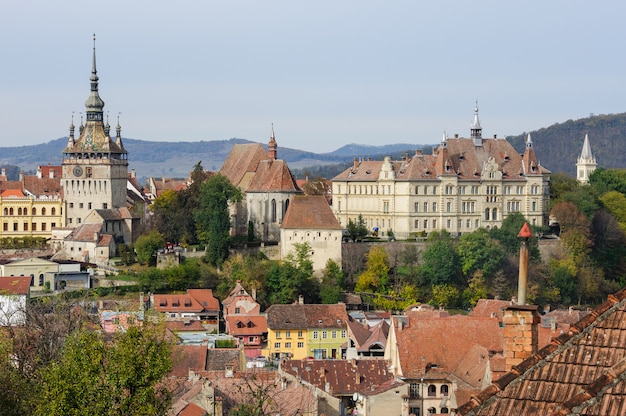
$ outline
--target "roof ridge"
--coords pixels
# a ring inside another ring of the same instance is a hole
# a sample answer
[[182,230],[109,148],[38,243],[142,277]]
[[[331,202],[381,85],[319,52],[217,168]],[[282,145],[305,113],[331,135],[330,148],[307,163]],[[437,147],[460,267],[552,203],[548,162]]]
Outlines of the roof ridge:
[[513,366],[511,370],[485,388],[477,395],[472,395],[470,400],[457,409],[458,415],[468,415],[485,405],[489,404],[494,400],[497,393],[503,390],[509,385],[513,386],[522,381],[520,377],[530,371],[537,365],[546,365],[545,360],[555,356],[570,346],[597,326],[605,317],[626,304],[626,287],[613,294],[608,295],[607,300],[593,310],[570,328],[569,332],[552,339],[550,343],[517,365]]

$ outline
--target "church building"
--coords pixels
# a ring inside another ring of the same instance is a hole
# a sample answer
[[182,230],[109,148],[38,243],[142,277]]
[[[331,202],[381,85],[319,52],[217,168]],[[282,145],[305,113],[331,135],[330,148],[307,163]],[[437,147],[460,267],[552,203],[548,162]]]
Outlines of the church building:
[[585,184],[589,183],[589,177],[595,170],[597,166],[596,160],[591,151],[588,135],[586,133],[581,154],[578,159],[576,164],[577,170],[577,179],[581,184]]

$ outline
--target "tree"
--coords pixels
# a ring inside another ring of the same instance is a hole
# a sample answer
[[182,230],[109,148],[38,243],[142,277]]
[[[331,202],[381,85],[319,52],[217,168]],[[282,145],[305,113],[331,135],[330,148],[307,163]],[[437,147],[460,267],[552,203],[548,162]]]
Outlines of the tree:
[[430,303],[435,306],[450,307],[457,306],[459,299],[459,292],[457,288],[449,284],[441,284],[437,285],[432,285],[432,297]]
[[282,265],[276,262],[269,272],[267,278],[267,283],[268,299],[270,304],[284,304],[293,302],[301,295],[307,295],[307,303],[318,303],[320,293],[319,281],[313,275],[313,267],[310,259],[311,253],[311,249],[309,243],[297,243],[293,245],[295,250],[288,253]]
[[368,234],[368,230],[364,219],[360,213],[356,222],[355,222],[350,219],[347,228],[349,234],[352,241],[356,241],[361,240]]
[[382,246],[372,246],[367,256],[367,264],[366,269],[359,277],[355,287],[355,291],[360,292],[370,292],[384,294],[389,290],[389,272],[388,257],[384,247]]
[[165,246],[165,241],[162,235],[157,231],[153,230],[148,233],[138,237],[135,243],[135,250],[137,254],[137,258],[140,263],[144,265],[154,264],[156,257],[157,250]]
[[322,304],[337,304],[341,299],[341,292],[345,282],[345,277],[339,265],[333,259],[328,259],[324,269],[320,289],[320,296]]
[[505,253],[498,242],[490,238],[486,230],[482,228],[471,233],[466,233],[461,236],[457,245],[456,250],[459,256],[462,271],[468,278],[474,275],[475,272],[480,271],[484,277],[490,279],[500,267],[505,257]]
[[106,344],[100,334],[86,330],[77,331],[70,336],[64,346],[60,361],[52,363],[42,374],[42,390],[39,403],[34,415],[57,416],[93,414],[107,416],[166,415],[169,406],[170,396],[165,387],[158,384],[171,368],[171,345],[165,338],[165,333],[163,328],[148,324],[143,327],[131,327],[125,332],[117,334],[112,343]]
[[211,177],[199,185],[199,205],[194,214],[198,238],[202,243],[207,244],[207,249],[205,259],[209,264],[220,267],[229,254],[230,230],[231,225],[228,204],[239,202],[242,198],[241,192],[238,187],[233,186],[225,176],[218,174]]
[[426,245],[422,257],[423,261],[421,269],[421,279],[423,284],[432,285],[450,284],[459,282],[461,271],[458,256],[455,250],[450,234],[446,230],[439,232],[431,232],[426,241]]

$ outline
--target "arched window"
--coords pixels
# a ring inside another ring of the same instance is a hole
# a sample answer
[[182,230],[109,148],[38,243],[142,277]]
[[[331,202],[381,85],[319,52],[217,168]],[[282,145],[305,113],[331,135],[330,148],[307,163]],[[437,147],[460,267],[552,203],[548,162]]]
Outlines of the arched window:
[[5,207],[4,210],[4,214],[5,216],[8,215],[8,208]]
[[428,386],[428,395],[429,397],[433,397],[436,396],[436,386],[431,384],[431,385]]
[[440,394],[443,396],[448,396],[449,392],[449,388],[447,384],[446,386],[445,384],[440,387]]
[[45,207],[43,208],[42,209],[41,215],[46,215],[46,208]]
[[24,208],[23,214],[26,216],[27,214],[28,216],[28,208]]
[[444,414],[448,414],[449,412],[448,408],[444,407],[442,409],[441,407],[441,412],[439,413]]
[[9,210],[9,215],[13,216],[14,214],[14,209],[12,206]]
[[285,211],[283,213],[283,217],[286,213],[290,202],[290,200],[286,200],[285,202],[284,209],[285,207]]
[[485,211],[485,220],[487,220],[488,221],[490,216],[490,212],[489,208],[486,208]]
[[433,407],[432,407],[428,409],[427,412],[428,415],[435,415],[436,413],[436,409]]
[[492,211],[492,220],[497,220],[498,217],[497,208],[493,208]]
[[18,208],[18,215],[21,216],[22,214],[22,208],[20,208],[22,207]]
[[51,209],[51,215],[56,215],[56,209],[57,208],[53,207]]
[[275,222],[277,221],[276,208],[276,200],[274,199],[272,199],[271,204],[271,222]]
[[44,276],[45,275],[41,274],[39,276],[39,286],[44,286]]
[[33,207],[32,210],[32,214],[33,216],[36,215],[36,208]]

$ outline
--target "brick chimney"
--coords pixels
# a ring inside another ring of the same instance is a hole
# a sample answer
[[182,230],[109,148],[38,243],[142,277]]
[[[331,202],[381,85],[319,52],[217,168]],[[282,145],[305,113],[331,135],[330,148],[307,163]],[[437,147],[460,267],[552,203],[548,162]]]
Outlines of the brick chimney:
[[511,305],[505,309],[503,320],[505,327],[504,347],[505,359],[505,371],[510,371],[513,366],[517,365],[527,358],[536,353],[538,342],[538,324],[540,320],[536,305]]

